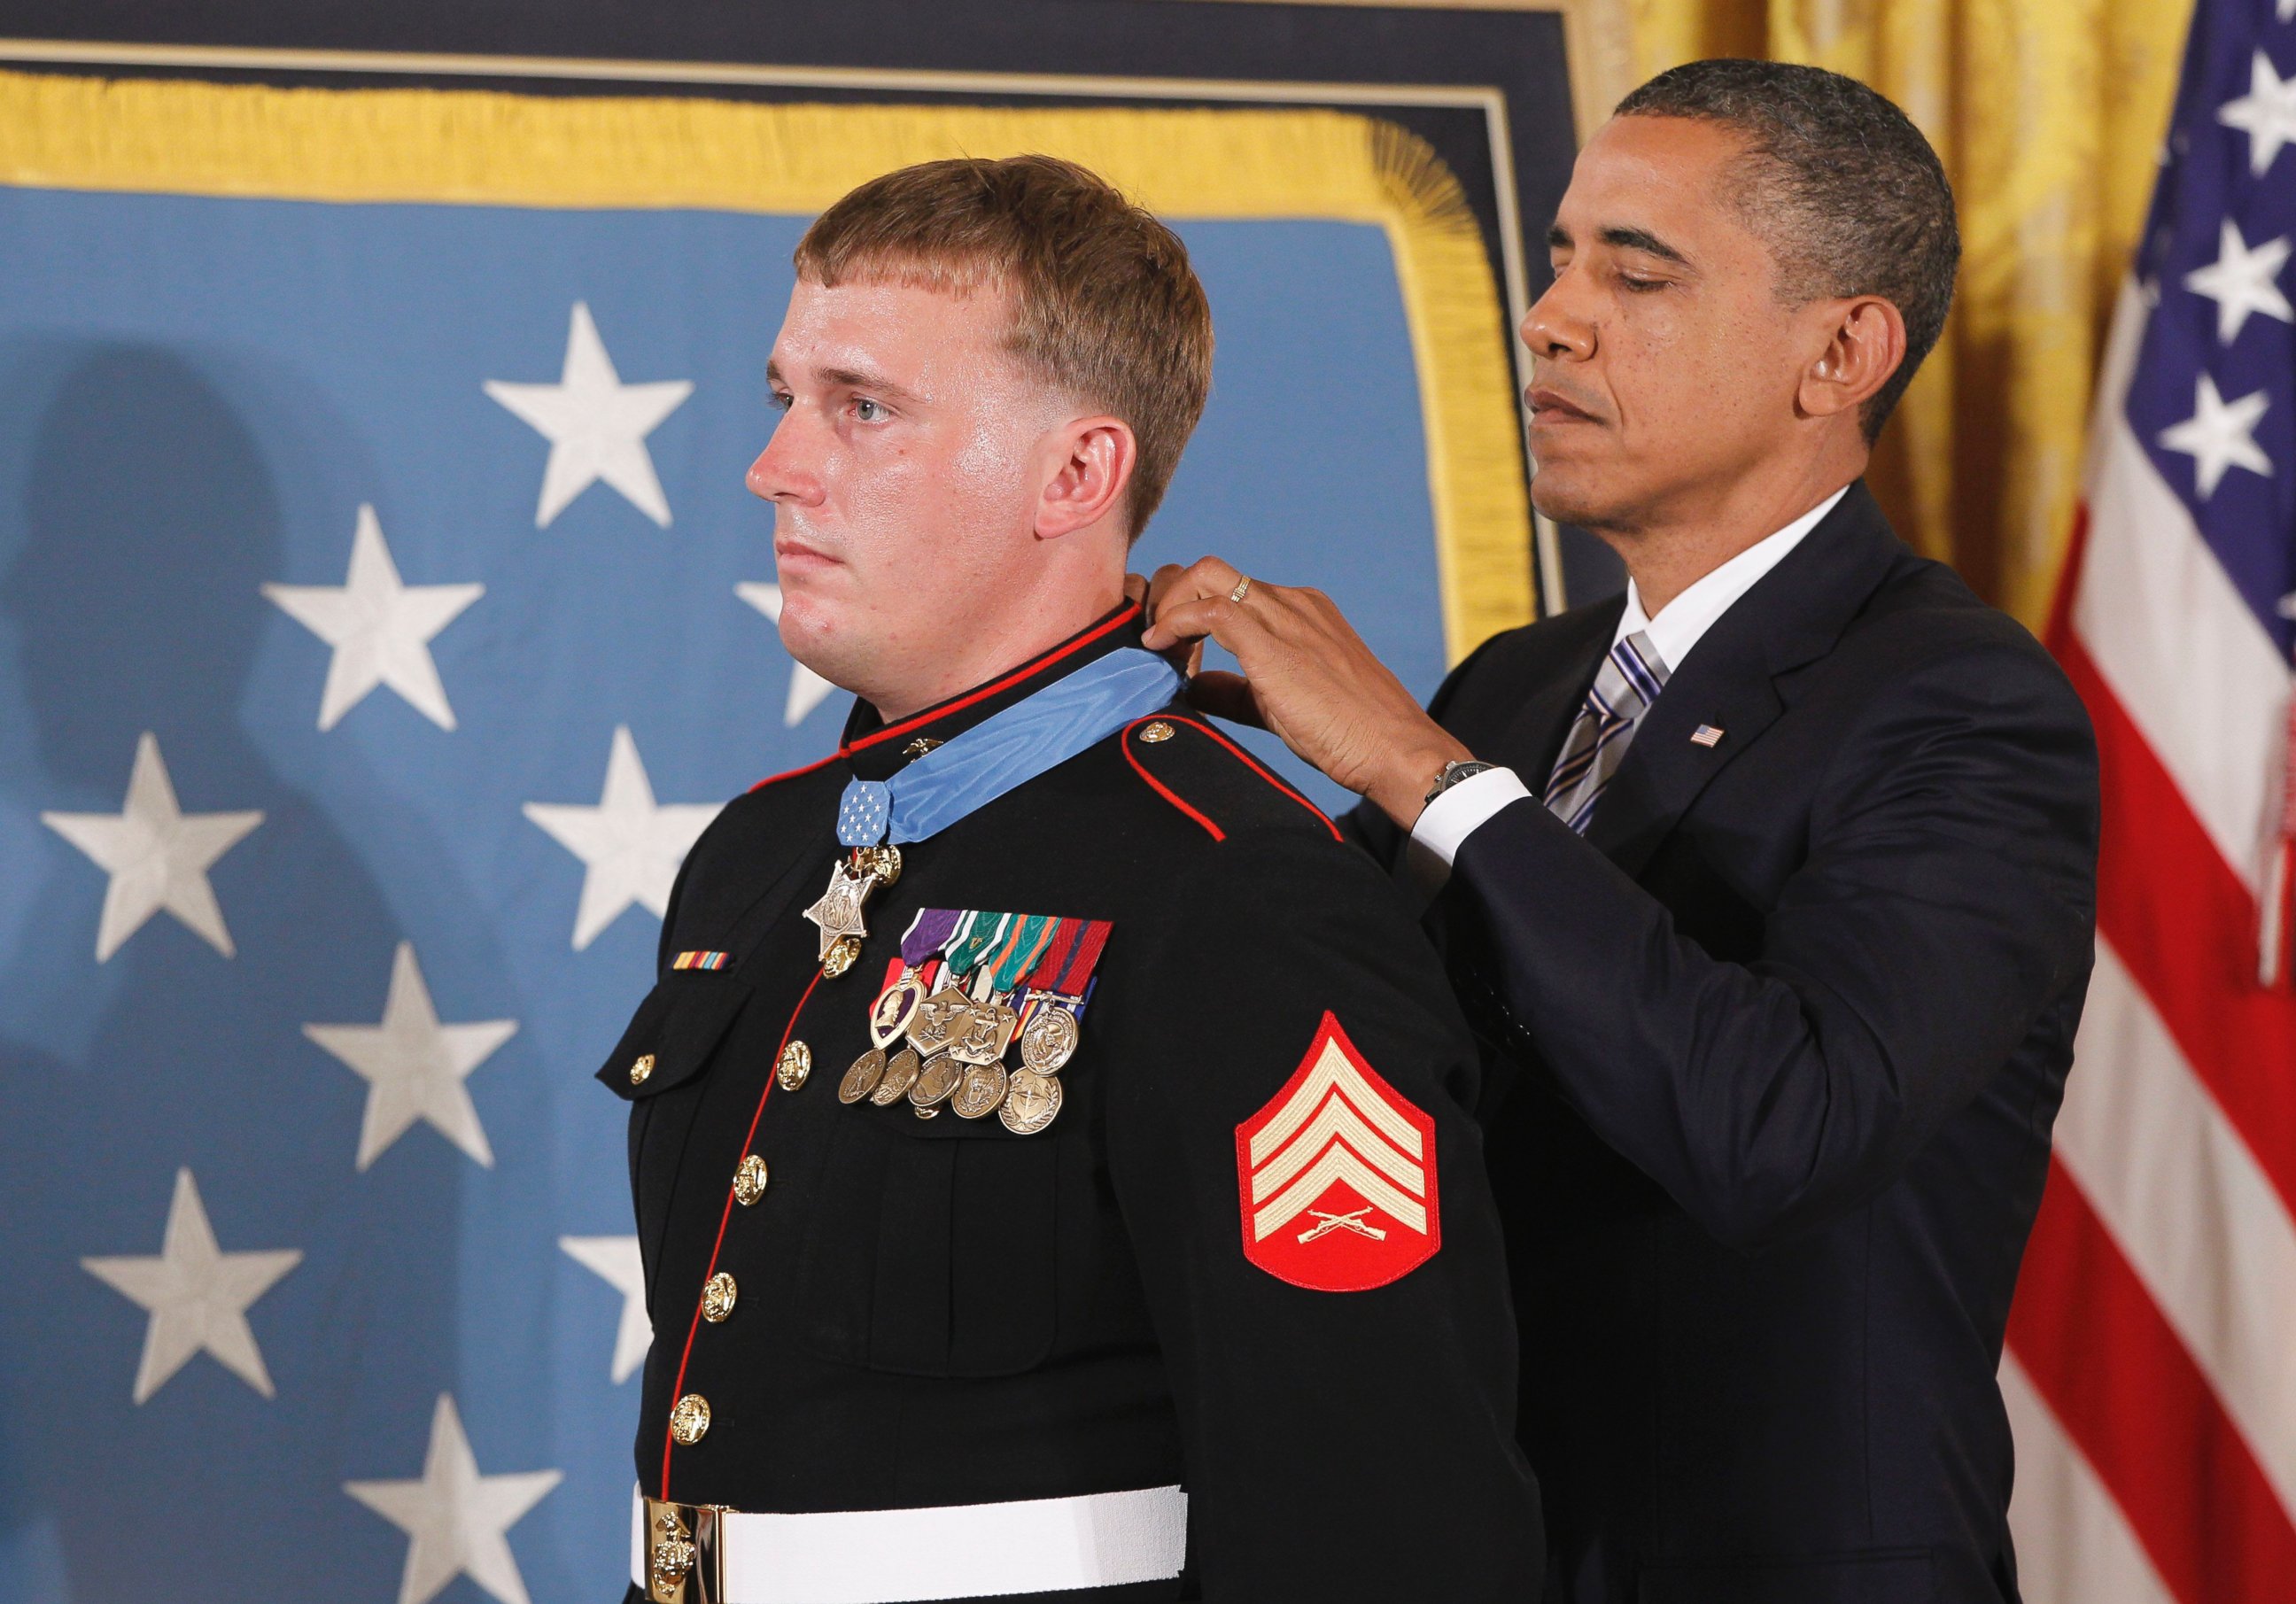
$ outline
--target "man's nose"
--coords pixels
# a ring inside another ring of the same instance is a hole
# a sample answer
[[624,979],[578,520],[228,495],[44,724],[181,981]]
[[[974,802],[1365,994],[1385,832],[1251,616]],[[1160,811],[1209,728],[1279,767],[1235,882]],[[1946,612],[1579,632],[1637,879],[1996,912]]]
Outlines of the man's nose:
[[823,486],[817,465],[818,454],[800,411],[795,408],[781,416],[771,437],[745,475],[745,484],[752,494],[775,503],[788,501],[808,505],[819,503]]
[[1526,315],[1520,331],[1525,346],[1536,358],[1585,358],[1592,355],[1595,345],[1594,321],[1580,304],[1583,294],[1580,277],[1565,266]]

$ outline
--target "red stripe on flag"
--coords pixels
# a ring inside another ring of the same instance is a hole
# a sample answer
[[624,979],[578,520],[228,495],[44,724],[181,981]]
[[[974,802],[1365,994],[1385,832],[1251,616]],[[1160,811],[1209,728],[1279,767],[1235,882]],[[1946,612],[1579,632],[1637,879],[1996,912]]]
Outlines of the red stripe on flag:
[[2103,797],[2098,921],[2203,1084],[2243,1138],[2292,1213],[2296,1210],[2296,994],[2261,987],[2256,978],[2257,906],[2253,896],[2217,850],[2171,778],[2101,675],[2076,634],[2066,632],[2056,642],[2057,656],[2090,711],[2099,746]]
[[2119,1505],[2168,1586],[2183,1604],[2284,1604],[2296,1597],[2296,1532],[2243,1437],[2068,1171],[2053,1163],[2013,1305],[2008,1339],[2021,1364]]

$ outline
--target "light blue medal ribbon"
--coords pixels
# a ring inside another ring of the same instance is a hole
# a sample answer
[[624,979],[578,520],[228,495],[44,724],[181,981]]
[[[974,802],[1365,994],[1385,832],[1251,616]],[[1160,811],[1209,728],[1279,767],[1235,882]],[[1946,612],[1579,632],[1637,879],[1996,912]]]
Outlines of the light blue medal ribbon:
[[871,847],[888,840],[898,846],[928,839],[966,815],[1093,746],[1136,719],[1168,705],[1183,683],[1180,674],[1160,657],[1137,647],[1111,652],[964,732],[882,781],[851,779],[840,797],[837,838],[847,847]]

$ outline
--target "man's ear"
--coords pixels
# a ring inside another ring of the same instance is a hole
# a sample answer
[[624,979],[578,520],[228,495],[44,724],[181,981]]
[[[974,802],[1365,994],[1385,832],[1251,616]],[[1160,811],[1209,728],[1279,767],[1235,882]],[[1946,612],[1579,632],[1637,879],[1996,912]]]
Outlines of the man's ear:
[[1803,415],[1819,417],[1855,412],[1882,389],[1906,357],[1906,337],[1903,316],[1894,304],[1875,295],[1818,303],[1831,319],[1825,345],[1801,377],[1797,400]]
[[1136,439],[1128,425],[1113,416],[1101,415],[1074,420],[1055,433],[1048,444],[1053,468],[1039,498],[1034,531],[1041,538],[1056,538],[1097,523],[1120,507],[1137,459]]

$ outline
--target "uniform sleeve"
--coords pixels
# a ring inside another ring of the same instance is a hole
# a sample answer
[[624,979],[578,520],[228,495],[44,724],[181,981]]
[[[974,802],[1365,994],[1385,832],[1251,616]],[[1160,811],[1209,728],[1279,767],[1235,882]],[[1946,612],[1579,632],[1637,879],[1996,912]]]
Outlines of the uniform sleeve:
[[1185,919],[1135,962],[1121,1019],[1128,1069],[1111,1086],[1107,1141],[1112,1183],[1133,1243],[1181,1416],[1190,1498],[1191,1549],[1210,1599],[1263,1604],[1439,1599],[1457,1603],[1535,1598],[1543,1550],[1535,1485],[1514,1441],[1516,1342],[1501,1238],[1470,1105],[1477,1071],[1471,1041],[1432,953],[1373,863],[1330,839],[1287,832],[1225,841],[1171,899]]
[[1722,962],[1678,933],[1665,908],[1533,800],[1520,801],[1480,828],[1460,848],[1447,896],[1459,898],[1474,944],[1453,956],[1535,1052],[1593,1130],[1659,1183],[1714,1238],[1750,1248],[1859,1206],[1898,1177],[1918,1148],[2004,1064],[2045,1009],[2085,979],[2092,957],[2097,801],[2095,745],[2084,711],[2061,675],[2023,648],[1964,651],[1915,667],[1889,687],[1834,757],[1812,814],[1807,857],[1783,888],[1753,963]]

